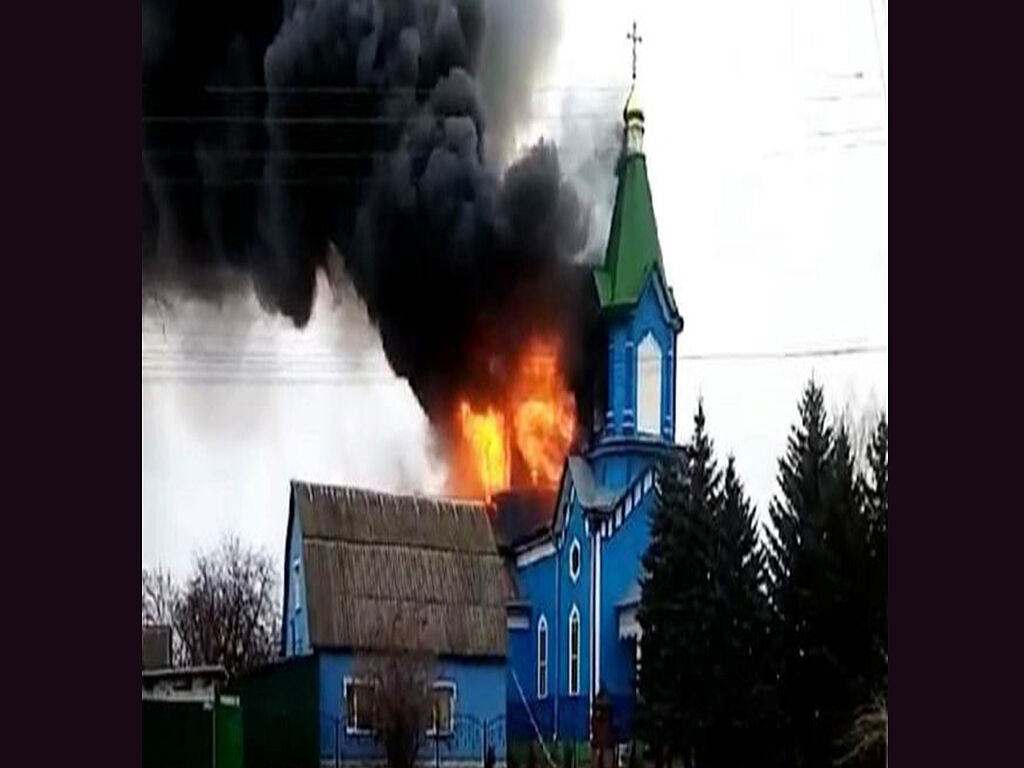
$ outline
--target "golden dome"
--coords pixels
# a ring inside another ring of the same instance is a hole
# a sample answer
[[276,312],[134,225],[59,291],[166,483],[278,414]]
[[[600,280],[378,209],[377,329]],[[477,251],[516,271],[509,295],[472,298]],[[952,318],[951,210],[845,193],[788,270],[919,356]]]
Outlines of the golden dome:
[[631,87],[623,113],[624,121],[629,123],[633,117],[643,121],[644,117],[643,111],[641,107],[636,83],[634,82]]

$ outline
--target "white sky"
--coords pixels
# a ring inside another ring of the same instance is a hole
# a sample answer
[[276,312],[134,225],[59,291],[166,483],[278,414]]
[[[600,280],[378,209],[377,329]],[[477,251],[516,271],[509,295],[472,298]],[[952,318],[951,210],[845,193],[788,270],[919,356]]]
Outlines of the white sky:
[[[641,36],[637,79],[646,116],[645,150],[666,271],[685,321],[680,355],[793,351],[888,343],[888,113],[879,71],[879,53],[888,80],[886,0],[718,0],[712,3],[635,3],[564,0],[563,37],[547,74],[535,98],[535,120],[523,123],[522,141],[548,135],[560,143],[570,171],[581,136],[602,122],[587,116],[610,109],[617,120],[629,84],[630,48],[625,36],[635,15]],[[444,472],[430,450],[428,425],[407,385],[389,374],[376,334],[351,296],[338,308],[322,290],[310,325],[302,332],[259,312],[254,299],[222,310],[197,304],[143,315],[143,566],[164,565],[183,575],[196,548],[210,546],[229,531],[282,557],[289,478],[432,492],[440,488]],[[720,453],[734,452],[740,473],[761,514],[775,491],[775,475],[802,388],[811,373],[823,384],[830,408],[888,407],[888,351],[864,355],[808,359],[680,360],[678,371],[677,441],[686,441],[699,394],[703,394],[710,432]],[[872,28],[872,1],[880,45]]]

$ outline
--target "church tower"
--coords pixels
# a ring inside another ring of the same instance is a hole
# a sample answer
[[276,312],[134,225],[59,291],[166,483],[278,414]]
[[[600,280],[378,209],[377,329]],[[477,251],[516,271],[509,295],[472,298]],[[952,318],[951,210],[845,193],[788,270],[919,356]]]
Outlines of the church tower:
[[632,481],[675,442],[676,339],[684,324],[665,276],[643,147],[644,117],[634,79],[624,110],[622,148],[617,167],[617,188],[610,231],[603,265],[593,271],[601,317],[601,342],[606,345],[605,379],[597,397],[596,438],[589,453],[600,483],[617,488]]
[[617,164],[617,191],[604,261],[593,270],[594,299],[600,315],[588,349],[594,366],[593,425],[585,452],[567,456],[553,506],[541,513],[525,515],[510,505],[496,517],[496,538],[514,560],[518,599],[508,607],[507,732],[520,738],[585,739],[590,736],[593,708],[598,699],[610,703],[616,744],[632,740],[643,627],[639,619],[642,593],[643,556],[649,547],[651,520],[656,502],[656,468],[663,458],[681,453],[675,442],[676,345],[683,323],[665,275],[644,154],[644,117],[635,83],[635,45],[640,39],[633,27],[634,81],[623,111],[622,149]]

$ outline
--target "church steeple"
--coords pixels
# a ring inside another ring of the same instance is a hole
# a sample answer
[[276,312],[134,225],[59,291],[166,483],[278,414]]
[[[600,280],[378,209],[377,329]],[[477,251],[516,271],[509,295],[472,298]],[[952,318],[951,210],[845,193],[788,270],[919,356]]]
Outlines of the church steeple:
[[[665,275],[643,145],[645,118],[640,102],[636,80],[636,43],[640,41],[635,26],[628,38],[634,42],[633,80],[623,111],[622,147],[616,170],[618,181],[604,263],[593,271],[607,342],[607,376],[603,399],[604,408],[599,445],[628,453],[635,450],[624,445],[664,445],[674,440],[676,363],[675,355],[676,337],[683,324]],[[607,471],[614,472],[614,463],[607,465]]]
[[[661,253],[643,149],[645,118],[640,102],[636,79],[637,44],[642,41],[634,21],[631,33],[627,35],[633,46],[632,82],[623,112],[623,144],[616,171],[618,182],[610,232],[603,265],[594,274],[598,296],[602,310],[624,309],[637,303],[651,271],[658,271],[665,285]],[[666,285],[665,295],[671,308],[670,314],[679,318]]]

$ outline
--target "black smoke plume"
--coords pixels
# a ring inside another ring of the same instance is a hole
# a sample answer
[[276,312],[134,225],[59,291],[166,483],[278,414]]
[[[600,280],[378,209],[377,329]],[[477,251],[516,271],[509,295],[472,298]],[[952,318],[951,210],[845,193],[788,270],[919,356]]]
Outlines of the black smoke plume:
[[[537,57],[551,30],[529,29],[552,19],[551,2],[504,0],[535,16],[519,15],[504,7],[489,16],[484,0],[285,0],[143,0],[143,295],[216,297],[253,285],[262,305],[302,326],[309,320],[318,269],[325,269],[332,244],[380,330],[388,359],[396,374],[407,378],[434,423],[448,426],[456,393],[491,387],[507,371],[521,342],[533,331],[556,331],[563,340],[571,379],[584,417],[588,398],[586,341],[592,316],[590,272],[573,262],[587,241],[589,215],[562,174],[555,147],[540,142],[500,174],[493,159],[506,153],[510,122],[529,85],[515,76],[513,51]],[[483,96],[477,75],[485,63],[489,88],[509,90]],[[528,61],[520,71],[533,72],[536,62]]]

